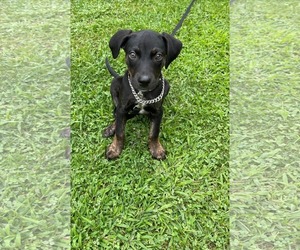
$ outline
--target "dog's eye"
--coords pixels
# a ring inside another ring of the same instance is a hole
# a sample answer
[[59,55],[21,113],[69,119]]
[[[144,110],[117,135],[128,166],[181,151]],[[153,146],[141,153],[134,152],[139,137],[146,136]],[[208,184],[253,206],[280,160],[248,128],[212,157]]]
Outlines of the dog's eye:
[[131,60],[137,59],[136,58],[137,56],[135,52],[133,51],[128,54],[130,55],[128,55]]
[[162,61],[163,57],[163,56],[161,53],[157,53],[155,56],[155,60],[159,62]]

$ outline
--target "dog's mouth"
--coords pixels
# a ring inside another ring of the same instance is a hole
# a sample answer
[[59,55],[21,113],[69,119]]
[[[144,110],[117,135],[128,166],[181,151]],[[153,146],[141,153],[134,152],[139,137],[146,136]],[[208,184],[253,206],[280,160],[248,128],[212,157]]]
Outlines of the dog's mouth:
[[137,90],[143,93],[150,92],[154,91],[161,83],[160,79],[156,79],[158,80],[154,80],[150,82],[147,86],[145,86],[134,80],[132,82],[133,87]]

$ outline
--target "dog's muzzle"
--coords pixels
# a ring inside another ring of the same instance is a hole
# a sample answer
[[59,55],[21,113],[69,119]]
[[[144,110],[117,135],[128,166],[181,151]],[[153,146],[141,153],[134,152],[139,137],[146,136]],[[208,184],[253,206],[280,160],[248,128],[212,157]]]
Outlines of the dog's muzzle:
[[162,90],[160,94],[160,95],[155,98],[150,100],[146,100],[143,95],[142,92],[136,93],[136,92],[132,85],[129,74],[128,75],[128,79],[129,85],[131,89],[132,93],[134,96],[137,102],[144,105],[149,104],[157,103],[158,102],[162,100],[164,94],[165,84],[164,78],[162,75],[161,78],[158,80],[162,82]]

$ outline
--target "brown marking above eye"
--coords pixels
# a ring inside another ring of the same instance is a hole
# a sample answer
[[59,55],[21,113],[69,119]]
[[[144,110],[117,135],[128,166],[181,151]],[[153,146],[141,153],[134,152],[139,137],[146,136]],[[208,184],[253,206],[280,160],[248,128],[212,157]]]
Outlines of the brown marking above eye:
[[163,60],[164,56],[163,52],[160,50],[156,48],[154,48],[151,52],[152,57],[155,61],[160,62]]

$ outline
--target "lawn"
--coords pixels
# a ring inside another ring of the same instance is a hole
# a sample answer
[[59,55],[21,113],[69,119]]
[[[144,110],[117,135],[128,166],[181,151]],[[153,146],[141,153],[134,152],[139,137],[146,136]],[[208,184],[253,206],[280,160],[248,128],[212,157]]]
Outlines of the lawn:
[[228,1],[197,1],[176,37],[182,41],[184,46],[180,55],[163,74],[170,82],[171,90],[164,104],[164,114],[161,132],[161,141],[167,150],[167,160],[157,161],[151,158],[147,148],[147,141],[149,122],[145,117],[137,117],[127,122],[125,147],[120,158],[114,161],[107,161],[104,156],[106,147],[111,143],[111,139],[102,138],[102,131],[113,119],[112,113],[113,109],[109,89],[112,78],[105,67],[105,57],[109,58],[115,70],[121,74],[125,71],[123,51],[117,60],[113,60],[108,45],[110,37],[119,29],[130,29],[135,30],[148,29],[171,33],[189,3],[189,0],[181,1],[85,1],[73,0],[71,6],[71,47],[72,51],[71,84],[72,171],[71,175],[72,187],[71,244],[73,249],[228,249],[229,245],[229,111],[229,8]]

